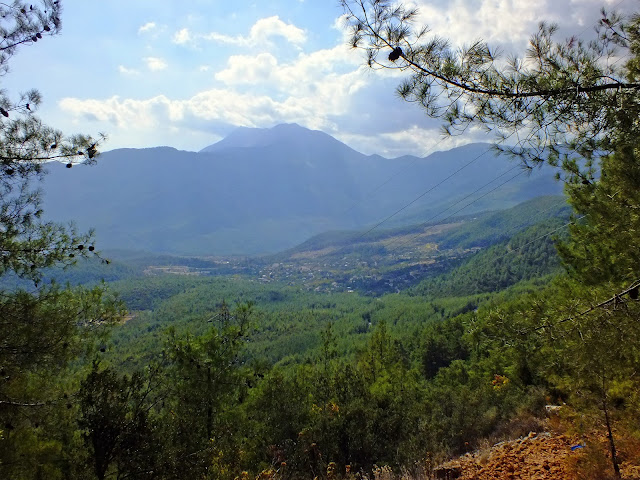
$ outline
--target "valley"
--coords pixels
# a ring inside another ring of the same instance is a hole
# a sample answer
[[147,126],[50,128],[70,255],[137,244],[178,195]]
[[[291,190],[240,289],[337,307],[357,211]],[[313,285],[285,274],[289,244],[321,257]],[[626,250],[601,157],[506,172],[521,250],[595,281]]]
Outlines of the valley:
[[[624,1],[590,13],[592,2],[410,2],[375,0],[235,2],[17,1],[0,3],[0,277],[0,480],[390,480],[497,479],[638,480],[640,469],[640,247],[640,14]],[[63,43],[48,39],[61,33],[64,2]]]

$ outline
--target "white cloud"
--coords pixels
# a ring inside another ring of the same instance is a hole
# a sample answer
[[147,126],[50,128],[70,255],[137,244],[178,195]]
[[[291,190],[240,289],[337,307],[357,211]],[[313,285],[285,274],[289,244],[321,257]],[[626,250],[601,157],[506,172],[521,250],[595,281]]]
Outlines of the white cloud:
[[154,22],[147,22],[138,29],[138,33],[141,34],[154,30],[157,26]]
[[[149,143],[151,138],[175,139],[177,143],[186,138],[195,139],[202,145],[212,143],[216,136],[211,127],[226,125],[256,127],[269,127],[277,123],[296,122],[309,128],[324,130],[366,155],[376,153],[391,158],[407,154],[425,156],[438,150],[444,150],[468,143],[468,139],[456,137],[443,139],[438,128],[426,128],[415,125],[384,133],[349,133],[346,126],[339,127],[331,122],[328,113],[334,111],[333,107],[318,111],[319,103],[309,103],[309,99],[293,98],[277,101],[266,95],[244,94],[224,89],[211,89],[184,100],[173,100],[163,95],[141,100],[125,99],[115,96],[105,100],[65,98],[59,104],[62,110],[73,115],[84,124],[87,120],[108,123],[111,139],[125,138],[130,139],[125,145],[151,146],[158,143]],[[184,145],[180,147],[195,149],[193,145]]]
[[214,89],[200,93],[187,100],[172,100],[162,95],[143,100],[131,99],[123,99],[118,96],[114,96],[105,100],[92,99],[82,100],[74,98],[64,98],[58,103],[62,109],[77,116],[108,123],[125,130],[132,129],[148,130],[169,122],[182,122],[187,116],[206,121],[222,121],[233,125],[254,126],[271,117],[274,112],[282,108],[268,97],[243,94],[239,94],[231,91]]
[[168,66],[167,62],[163,59],[158,57],[146,57],[142,60],[144,60],[146,64],[148,69],[152,71],[160,71],[166,69]]
[[258,127],[263,127],[285,122],[296,122],[308,127],[333,131],[339,129],[335,120],[349,111],[353,96],[367,85],[367,77],[362,74],[359,59],[353,57],[347,47],[340,46],[300,55],[292,62],[280,63],[276,57],[267,53],[254,56],[236,56],[230,58],[226,69],[215,75],[225,87],[205,90],[187,99],[173,99],[163,95],[145,99],[125,99],[117,96],[106,99],[88,99],[66,98],[60,102],[60,107],[77,119],[105,122],[128,134],[135,130],[151,130],[159,126],[173,125],[189,131],[210,130],[210,124]]
[[285,39],[292,44],[303,44],[306,40],[306,35],[305,31],[291,24],[287,24],[280,20],[278,16],[273,16],[259,20],[252,26],[248,40],[249,44],[259,44],[275,36],[279,36]]
[[[213,78],[214,83],[187,97],[172,93],[145,98],[65,98],[59,106],[75,120],[84,123],[88,120],[109,124],[95,127],[109,131],[113,142],[125,147],[124,139],[135,139],[136,145],[144,146],[141,139],[147,139],[147,146],[175,139],[212,138],[232,126],[267,127],[284,122],[291,122],[326,131],[365,153],[379,153],[392,157],[408,153],[423,155],[433,148],[444,149],[474,140],[487,141],[492,139],[472,131],[463,137],[441,141],[438,121],[427,118],[419,107],[402,101],[394,96],[394,86],[406,72],[390,71],[372,71],[366,67],[363,53],[344,44],[311,52],[290,49],[281,55],[269,43],[274,39],[283,39],[295,46],[303,45],[308,37],[305,31],[276,17],[269,17],[257,21],[244,35],[232,36],[216,32],[200,34],[186,28],[174,31],[173,43],[193,46],[206,41],[252,47],[266,47],[247,54],[230,56],[221,69],[206,59],[195,60],[193,71],[206,72],[198,79]],[[520,52],[540,20],[558,21],[565,30],[585,36],[592,35],[591,25],[598,16],[597,0],[570,0],[566,3],[543,0],[533,3],[522,0],[429,0],[421,0],[421,21],[429,23],[432,31],[461,44],[483,37],[493,45],[503,45],[506,52]],[[156,71],[169,68],[167,60],[157,57],[145,57],[143,66]],[[122,75],[133,75],[137,70],[121,65],[117,68]],[[343,29],[339,18],[332,27]]]
[[[440,128],[431,128],[415,125],[408,125],[401,129],[388,132],[371,134],[355,133],[344,131],[328,132],[336,138],[362,153],[369,154],[378,154],[390,158],[395,158],[409,154],[421,157],[427,156],[437,151],[446,150],[469,143],[469,138],[455,137],[443,137]],[[487,141],[486,137],[481,137],[476,141]]]
[[262,84],[291,95],[301,95],[310,94],[337,87],[336,82],[343,84],[353,93],[365,82],[365,77],[361,73],[365,68],[361,66],[362,60],[360,53],[344,45],[339,45],[330,49],[323,49],[307,54],[301,53],[291,62],[281,64],[275,56],[270,53],[261,53],[255,56],[245,55],[239,55],[231,56],[227,63],[227,68],[217,73],[214,77],[229,86]]
[[131,69],[126,67],[122,65],[119,65],[118,68],[119,73],[120,73],[124,75],[137,75],[140,73],[139,71],[135,69]]
[[292,24],[285,23],[277,16],[272,16],[267,18],[259,19],[251,28],[248,35],[244,36],[241,35],[235,36],[212,32],[204,34],[194,34],[189,29],[184,28],[176,32],[173,37],[173,42],[180,45],[185,45],[190,44],[195,45],[198,40],[204,40],[233,45],[245,47],[251,47],[268,45],[273,37],[279,37],[294,45],[301,45],[306,42],[307,37],[305,31]]
[[271,53],[262,53],[256,56],[251,56],[241,55],[231,56],[228,60],[226,69],[215,74],[215,78],[228,85],[251,84],[265,82],[269,82],[276,71],[278,67],[278,61]]
[[467,45],[479,39],[485,40],[492,45],[502,45],[510,51],[521,52],[531,35],[535,33],[540,22],[557,23],[562,31],[557,36],[561,39],[574,34],[593,35],[592,27],[599,18],[602,4],[612,5],[621,3],[616,0],[571,0],[564,2],[552,0],[540,0],[533,2],[526,0],[419,0],[413,2],[419,9],[418,25],[428,25],[433,33],[447,38],[453,42],[455,46]]
[[173,43],[180,45],[185,45],[190,43],[194,40],[191,33],[187,28],[183,28],[175,33],[172,39]]

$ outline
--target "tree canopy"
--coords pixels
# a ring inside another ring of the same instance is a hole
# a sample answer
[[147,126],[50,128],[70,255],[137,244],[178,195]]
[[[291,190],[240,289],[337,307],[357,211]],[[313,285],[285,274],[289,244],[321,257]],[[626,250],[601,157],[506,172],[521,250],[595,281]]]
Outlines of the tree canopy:
[[[610,457],[616,477],[621,476],[613,431],[611,397],[637,365],[636,356],[640,343],[630,332],[635,330],[639,284],[637,232],[640,228],[640,174],[640,135],[640,15],[624,16],[602,10],[594,39],[572,38],[557,40],[557,26],[542,23],[524,55],[503,58],[483,40],[458,50],[451,49],[449,40],[429,34],[428,26],[416,28],[417,11],[389,0],[342,0],[351,34],[352,46],[366,49],[368,65],[374,68],[394,68],[409,74],[396,90],[402,99],[419,104],[428,116],[441,119],[445,134],[456,135],[476,126],[493,135],[499,148],[517,157],[526,167],[547,162],[556,167],[575,215],[568,240],[558,243],[560,255],[572,280],[556,285],[544,295],[522,300],[522,308],[503,317],[499,313],[488,316],[488,324],[494,323],[504,342],[530,354],[532,337],[556,351],[561,352],[560,369],[554,365],[555,383],[579,396],[591,395],[590,405],[600,409],[610,444]],[[513,327],[530,320],[526,341]],[[583,288],[584,283],[596,288],[595,292],[610,298],[604,301]]]
[[[466,453],[491,439],[522,436],[542,426],[537,419],[547,402],[567,402],[583,420],[606,432],[610,466],[619,477],[636,444],[618,445],[618,438],[639,436],[640,384],[635,373],[640,355],[637,231],[640,227],[640,175],[638,157],[638,18],[603,13],[597,40],[556,42],[554,26],[541,25],[524,60],[503,61],[483,41],[454,52],[446,40],[428,36],[428,29],[413,30],[416,12],[386,0],[343,0],[356,46],[367,48],[369,66],[407,70],[408,78],[398,89],[403,98],[419,103],[430,116],[441,118],[449,135],[479,124],[528,167],[547,161],[557,166],[577,218],[558,248],[569,275],[541,278],[559,270],[549,236],[564,219],[537,224],[508,240],[507,220],[497,220],[492,233],[474,237],[467,229],[460,250],[484,249],[412,291],[373,298],[351,293],[325,295],[294,285],[261,284],[253,278],[137,277],[118,284],[131,310],[138,310],[108,339],[102,332],[122,316],[124,306],[104,290],[42,285],[42,268],[96,254],[91,235],[78,234],[73,228],[43,221],[37,182],[47,162],[93,163],[100,141],[84,136],[67,137],[42,123],[34,114],[41,99],[36,91],[12,101],[10,93],[0,93],[0,277],[11,273],[38,283],[32,291],[0,291],[0,478],[24,479],[45,478],[211,478],[283,480],[291,478],[391,478],[389,466],[403,470],[403,477],[427,478],[439,456]],[[0,76],[8,72],[8,61],[19,49],[60,31],[60,1],[45,0],[34,6],[20,2],[0,5]],[[238,307],[230,310],[224,298],[236,299]]]

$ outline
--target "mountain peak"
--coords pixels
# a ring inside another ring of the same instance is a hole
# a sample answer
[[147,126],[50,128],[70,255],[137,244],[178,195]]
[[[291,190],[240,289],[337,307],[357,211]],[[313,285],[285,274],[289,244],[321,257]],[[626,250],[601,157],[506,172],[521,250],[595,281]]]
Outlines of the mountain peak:
[[199,153],[212,153],[217,152],[231,148],[250,148],[265,147],[278,144],[286,144],[290,146],[304,146],[308,147],[314,144],[321,143],[325,144],[336,143],[342,143],[320,130],[312,130],[294,123],[277,124],[270,128],[260,128],[240,127],[236,129],[226,137],[218,142],[203,148]]

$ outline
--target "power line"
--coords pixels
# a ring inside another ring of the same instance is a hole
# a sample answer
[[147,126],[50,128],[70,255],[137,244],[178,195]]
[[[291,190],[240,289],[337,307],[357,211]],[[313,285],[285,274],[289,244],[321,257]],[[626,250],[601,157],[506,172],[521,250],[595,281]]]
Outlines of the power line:
[[[384,181],[371,190],[360,200],[355,202],[352,206],[347,209],[344,213],[348,213],[365,200],[389,183],[395,178],[413,166],[420,160],[424,159],[429,151],[434,152],[432,151],[446,139],[443,137],[434,145],[425,151],[422,157],[415,158],[409,165],[398,170]],[[446,178],[440,183],[431,188],[412,201],[407,204],[375,225],[370,229],[361,235],[355,238],[353,242],[357,242],[361,238],[377,228],[413,204],[426,195],[473,162],[479,157],[476,158],[450,176]],[[627,0],[620,0],[617,4],[613,6],[614,11]],[[582,36],[590,27],[586,27],[578,33],[578,36]],[[549,99],[545,99],[543,103],[547,101]],[[488,152],[484,152],[481,156]],[[508,138],[502,141],[506,141]],[[509,137],[513,135],[512,133]]]
[[[419,225],[418,224],[418,228],[421,228],[425,226],[430,222],[451,208],[469,198],[508,173],[519,167],[520,166],[516,165],[501,174],[497,177],[486,183],[474,191],[449,206],[443,210],[434,215]],[[486,194],[467,205],[463,209],[487,195]],[[450,218],[451,218],[452,214],[444,219],[439,222],[443,222]],[[400,244],[398,248],[408,243],[408,241]],[[418,232],[413,236],[416,237],[422,233]],[[495,188],[498,188],[505,184],[503,184]],[[453,214],[458,213],[461,209]],[[522,172],[521,173],[515,176],[519,176]]]
[[365,199],[369,198],[383,187],[389,183],[398,176],[408,170],[419,161],[426,159],[428,155],[433,154],[436,147],[443,143],[446,137],[442,137],[436,144],[430,147],[423,153],[421,157],[417,157],[409,164],[404,167],[399,168],[398,170],[381,183],[376,186],[371,190],[365,194],[363,198],[353,203],[354,204],[342,213],[345,214],[349,212],[362,203]]
[[[474,200],[470,202],[464,206],[441,221],[443,222],[453,217],[466,208],[476,202],[490,194],[524,173],[524,170],[515,175],[505,181]],[[406,242],[405,243],[398,246],[403,246]]]
[[536,212],[536,213],[532,215],[524,222],[518,225],[512,227],[505,232],[505,236],[515,230],[521,230],[525,227],[533,225],[530,222],[532,219],[543,215],[552,210],[560,207],[563,205],[567,205],[566,199],[564,198],[560,201],[551,205],[551,206],[544,210],[540,212]]
[[[493,180],[489,182],[475,191],[465,197],[461,200],[448,207],[441,212],[433,216],[429,219],[421,224],[420,223],[420,227],[424,226],[444,212],[453,206],[467,198],[468,198],[480,190],[505,174],[509,171],[507,171]],[[443,222],[466,208],[470,205],[476,202],[490,193],[494,191],[498,188],[507,183],[520,174],[518,174],[495,188],[466,205],[461,209],[458,210],[441,221]],[[376,228],[380,225],[385,222],[390,218],[394,216],[401,211],[405,209],[408,205],[407,205],[381,222],[359,237],[358,239],[367,234],[371,231]],[[540,239],[550,235],[554,233],[558,230],[567,226],[574,222],[569,222],[569,223],[543,236],[528,243],[521,247],[522,248]],[[619,7],[623,3],[627,0],[620,0],[613,8],[615,9]],[[411,240],[407,240],[398,245],[398,248],[404,246]],[[582,35],[589,28],[584,28],[578,35]],[[545,211],[547,211],[555,207],[553,205]],[[420,235],[420,233],[414,234],[414,238]],[[578,220],[585,217],[583,216],[577,219]],[[415,202],[417,199],[412,202],[409,205]]]
[[480,154],[445,178],[422,193],[417,197],[397,210],[357,237],[353,241],[354,243],[374,230],[412,205],[432,191],[472,164],[491,150],[487,149],[486,151]]
[[[489,147],[483,152],[439,182],[431,187],[414,199],[381,221],[376,224],[368,230],[354,238],[353,244],[389,220],[394,217],[438,187],[468,167],[480,158],[488,153],[492,147]],[[516,130],[502,140],[504,143],[517,132]],[[543,104],[549,100],[548,98],[543,100]],[[520,140],[517,144],[522,144],[522,140]]]
[[592,306],[585,310],[575,315],[567,317],[552,324],[546,323],[520,333],[524,334],[544,329],[545,328],[552,328],[558,325],[574,320],[591,312],[599,308],[601,308],[613,303],[620,301],[620,297],[627,295],[633,292],[637,293],[640,286],[640,279],[636,279],[631,285],[621,292],[614,295],[610,298],[604,301]]
[[[521,246],[516,249],[511,250],[504,254],[494,260],[496,262],[509,255],[512,253],[516,253],[521,251],[526,247],[536,242],[549,236],[566,227],[575,223],[588,215],[585,214],[555,229],[528,242]],[[509,241],[513,239],[512,237]],[[508,247],[508,241],[507,244]]]

